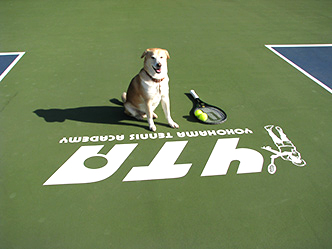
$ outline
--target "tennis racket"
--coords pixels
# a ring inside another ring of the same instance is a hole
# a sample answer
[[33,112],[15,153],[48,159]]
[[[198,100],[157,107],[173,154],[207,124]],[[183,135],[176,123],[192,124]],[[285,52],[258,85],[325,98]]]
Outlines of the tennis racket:
[[208,124],[218,124],[222,123],[226,121],[227,117],[226,113],[221,109],[215,106],[210,105],[202,101],[193,89],[192,91],[191,89],[190,93],[194,99],[195,100],[195,104],[193,108],[193,113],[196,113],[197,110],[201,110],[202,112],[207,114],[207,119],[201,119],[197,116],[195,115],[196,118],[201,122]]

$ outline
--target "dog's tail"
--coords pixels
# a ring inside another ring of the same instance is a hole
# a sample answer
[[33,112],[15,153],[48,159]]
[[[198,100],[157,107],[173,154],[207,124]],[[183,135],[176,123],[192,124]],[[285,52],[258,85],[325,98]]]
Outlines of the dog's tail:
[[127,98],[127,94],[128,93],[124,92],[123,93],[121,96],[123,103],[125,103]]

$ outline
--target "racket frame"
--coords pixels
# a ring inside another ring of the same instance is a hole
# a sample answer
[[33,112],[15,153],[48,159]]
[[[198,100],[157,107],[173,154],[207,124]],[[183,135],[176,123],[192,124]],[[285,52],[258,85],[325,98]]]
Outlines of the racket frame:
[[194,99],[196,103],[196,106],[193,110],[193,112],[194,114],[197,109],[207,108],[211,108],[209,107],[216,109],[221,114],[219,115],[224,117],[225,118],[221,118],[219,121],[215,122],[207,122],[199,119],[194,115],[200,122],[207,124],[220,124],[226,121],[227,119],[227,114],[220,108],[209,104],[201,100],[198,95],[194,90],[191,90],[190,93]]

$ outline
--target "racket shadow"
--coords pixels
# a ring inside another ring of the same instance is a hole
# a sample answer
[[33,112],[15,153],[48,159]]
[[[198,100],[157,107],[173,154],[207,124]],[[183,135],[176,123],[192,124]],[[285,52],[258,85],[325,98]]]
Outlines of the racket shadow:
[[[189,111],[189,115],[187,115],[183,116],[183,118],[190,122],[199,123],[199,121],[194,117],[194,113],[193,108]],[[185,94],[191,102],[192,102],[193,106],[194,107],[196,104],[194,99],[190,93],[185,93]]]

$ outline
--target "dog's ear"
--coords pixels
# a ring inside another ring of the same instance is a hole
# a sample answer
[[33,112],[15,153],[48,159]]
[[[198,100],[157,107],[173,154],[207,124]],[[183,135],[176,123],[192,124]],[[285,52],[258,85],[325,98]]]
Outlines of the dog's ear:
[[167,59],[170,59],[170,56],[168,51],[166,50],[165,49],[165,53],[167,57]]
[[141,57],[142,58],[144,58],[146,55],[150,50],[151,49],[146,49],[143,53]]

